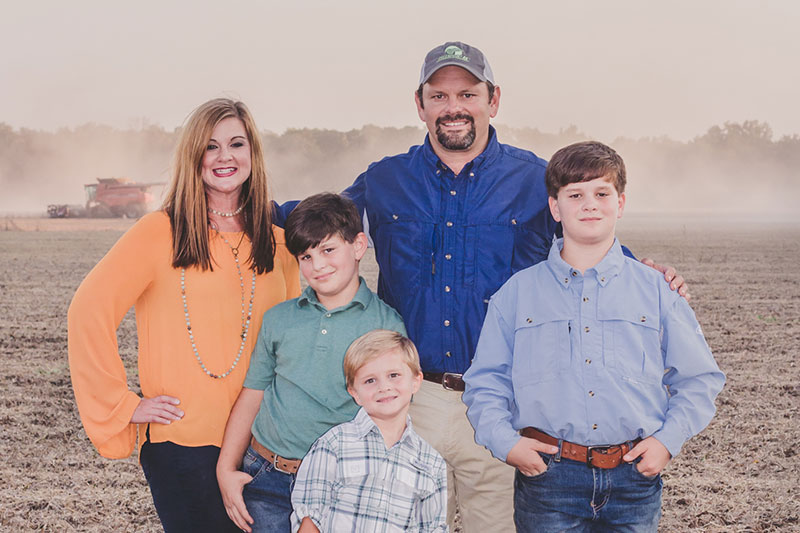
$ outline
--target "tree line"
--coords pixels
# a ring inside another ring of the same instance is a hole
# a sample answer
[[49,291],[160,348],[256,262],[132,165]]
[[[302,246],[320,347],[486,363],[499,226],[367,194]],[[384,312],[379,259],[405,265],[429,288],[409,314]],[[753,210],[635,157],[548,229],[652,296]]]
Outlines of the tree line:
[[[790,214],[798,211],[792,200],[800,190],[800,135],[775,137],[768,123],[754,121],[717,125],[688,141],[676,141],[666,137],[598,139],[613,146],[627,162],[629,180],[628,199],[636,210],[685,211],[771,212]],[[0,122],[0,212],[41,212],[49,203],[84,203],[83,185],[105,177],[126,177],[139,182],[168,182],[172,153],[180,130],[169,131],[157,126],[123,130],[93,123],[52,132],[11,127]],[[322,190],[341,191],[371,162],[406,150],[424,139],[424,129],[416,127],[395,128],[367,125],[355,130],[290,129],[281,134],[262,132],[273,194],[279,201],[303,197]],[[553,134],[533,128],[515,128],[497,125],[499,141],[532,150],[545,159],[562,146],[591,137],[572,125]]]

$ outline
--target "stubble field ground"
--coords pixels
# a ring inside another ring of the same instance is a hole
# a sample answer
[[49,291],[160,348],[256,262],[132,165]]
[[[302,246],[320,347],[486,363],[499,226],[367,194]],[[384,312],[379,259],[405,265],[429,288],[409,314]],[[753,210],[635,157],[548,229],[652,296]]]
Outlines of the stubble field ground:
[[[692,302],[710,345],[729,380],[718,400],[718,415],[702,434],[690,441],[665,471],[662,531],[753,532],[800,531],[800,426],[800,361],[800,224],[765,222],[734,223],[724,220],[628,216],[620,229],[620,239],[640,256],[649,256],[678,267],[691,283]],[[83,277],[132,222],[123,220],[109,221],[27,219],[0,219],[0,420],[4,432],[0,442],[0,531],[160,531],[145,480],[134,456],[117,462],[103,459],[92,448],[80,424],[70,384],[66,353],[66,313],[71,297]],[[130,312],[118,331],[121,350],[133,390],[137,390],[134,319]],[[370,285],[375,288],[377,269],[370,254],[363,267]]]

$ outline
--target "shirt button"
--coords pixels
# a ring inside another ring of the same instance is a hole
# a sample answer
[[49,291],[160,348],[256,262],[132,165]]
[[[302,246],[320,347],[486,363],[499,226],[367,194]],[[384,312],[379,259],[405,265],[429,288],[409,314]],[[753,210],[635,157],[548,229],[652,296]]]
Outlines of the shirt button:
[[456,190],[450,190],[450,194],[451,196],[455,196],[457,194]]
[[605,277],[601,277],[600,280],[601,282],[605,282]]
[[445,327],[449,327],[450,325],[450,321],[448,320],[444,320],[444,325]]
[[646,322],[646,316],[641,316],[640,322],[641,321],[642,323]]
[[469,176],[472,177],[476,176],[475,175],[474,172],[470,172]]
[[448,357],[451,357],[452,355],[450,351],[448,351],[444,354]]
[[452,227],[453,225],[454,224],[450,221],[447,221],[446,224],[447,227]]
[[448,285],[446,285],[444,289],[444,290],[446,290],[444,291],[449,293],[451,290],[450,286]]
[[590,332],[590,328],[588,326],[584,328],[584,330],[586,333]]
[[327,329],[322,329],[321,332],[321,334],[325,335],[328,332]]
[[587,358],[586,360],[585,358],[585,363],[588,365],[592,364],[591,363],[591,359]]
[[437,169],[436,172],[437,175],[439,175],[441,171]]
[[332,316],[331,313],[327,313],[325,316],[328,318],[330,318]]
[[516,219],[512,219],[511,222],[512,225],[516,225],[517,223]]
[[569,279],[568,278],[564,278],[564,283],[568,283],[569,281]]
[[532,319],[530,318],[526,318],[526,322],[528,323],[532,323]]
[[445,254],[445,258],[446,260],[450,260],[452,257],[452,255],[448,253],[449,254]]
[[392,217],[395,221],[396,220],[398,219],[398,215],[394,214],[393,213]]
[[571,274],[573,277],[577,276],[577,272],[576,271],[572,271]]
[[591,398],[592,397],[594,396],[594,392],[593,391],[589,391],[588,394]]
[[587,297],[583,297],[583,302],[588,302],[589,300],[589,298]]
[[597,430],[598,426],[597,424],[593,424],[592,427],[593,430]]

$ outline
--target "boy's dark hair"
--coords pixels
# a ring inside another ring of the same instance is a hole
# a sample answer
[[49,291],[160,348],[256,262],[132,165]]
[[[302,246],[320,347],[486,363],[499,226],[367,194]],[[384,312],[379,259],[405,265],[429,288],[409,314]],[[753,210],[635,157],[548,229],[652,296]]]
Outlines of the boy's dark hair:
[[320,193],[309,197],[299,203],[295,209],[288,216],[285,223],[285,236],[287,248],[292,255],[298,256],[308,249],[315,247],[325,238],[332,235],[338,235],[347,242],[353,242],[358,233],[362,232],[362,223],[355,205],[349,198],[333,193]]
[[626,171],[624,162],[617,152],[608,146],[597,141],[586,141],[572,144],[557,151],[552,157],[547,165],[545,177],[547,190],[550,197],[556,198],[559,190],[568,184],[588,181],[611,174],[611,181],[619,194],[623,194],[626,183]]

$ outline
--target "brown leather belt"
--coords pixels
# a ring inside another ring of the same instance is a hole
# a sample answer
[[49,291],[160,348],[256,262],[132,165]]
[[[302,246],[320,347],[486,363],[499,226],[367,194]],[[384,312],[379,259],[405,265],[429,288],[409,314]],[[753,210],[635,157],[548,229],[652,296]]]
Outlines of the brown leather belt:
[[423,378],[428,381],[440,384],[447,390],[458,391],[463,392],[465,389],[465,385],[462,378],[462,374],[446,372],[444,373],[439,373],[423,372]]
[[261,456],[274,465],[275,470],[289,474],[296,474],[301,463],[301,459],[289,459],[281,457],[262,445],[253,436],[251,439],[250,446]]
[[[561,451],[561,457],[584,463],[588,466],[603,469],[612,469],[623,463],[622,458],[632,447],[628,442],[616,445],[596,446],[584,446],[562,440]],[[526,427],[521,432],[522,436],[535,439],[544,443],[557,446],[559,440],[532,427]],[[634,446],[642,440],[637,438],[629,443]]]

